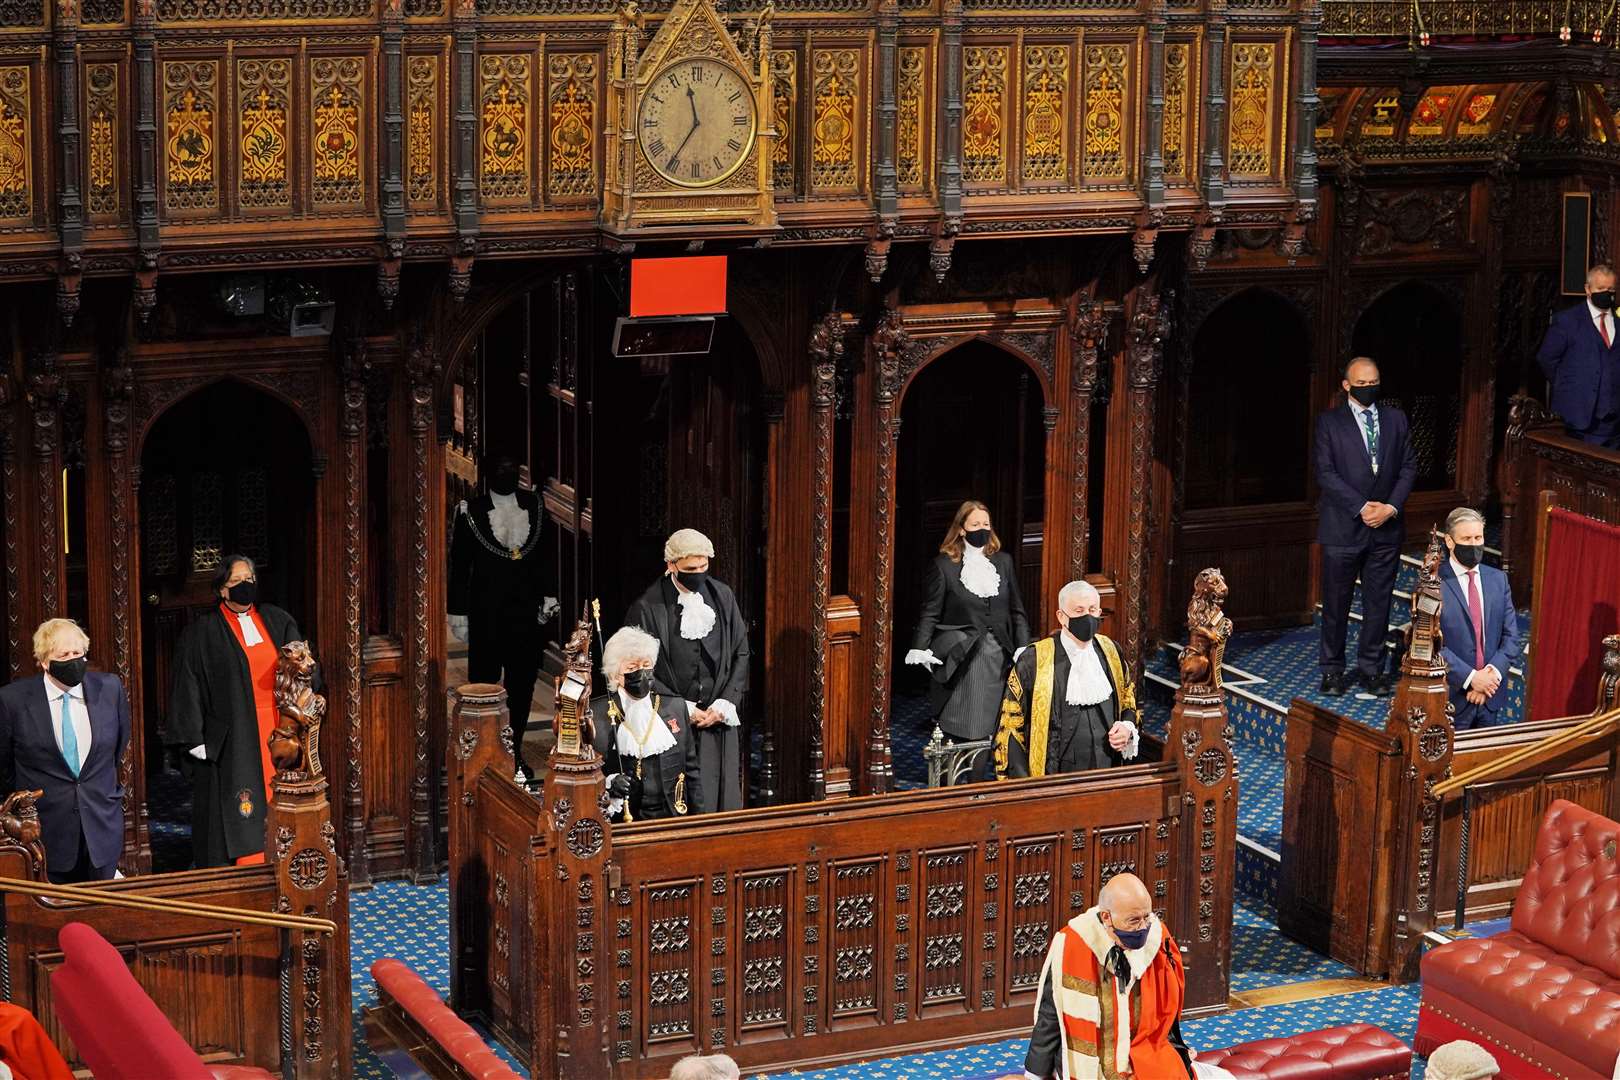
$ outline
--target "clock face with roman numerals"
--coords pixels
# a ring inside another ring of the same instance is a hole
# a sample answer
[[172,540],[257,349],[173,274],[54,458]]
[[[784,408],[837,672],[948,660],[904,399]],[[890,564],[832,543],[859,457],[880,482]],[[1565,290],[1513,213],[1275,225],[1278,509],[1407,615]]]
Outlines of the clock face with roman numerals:
[[752,90],[743,77],[730,66],[709,58],[690,58],[670,64],[655,76],[641,98],[637,134],[642,151],[656,172],[675,185],[694,188],[712,186],[728,178],[748,156],[755,136],[756,116]]

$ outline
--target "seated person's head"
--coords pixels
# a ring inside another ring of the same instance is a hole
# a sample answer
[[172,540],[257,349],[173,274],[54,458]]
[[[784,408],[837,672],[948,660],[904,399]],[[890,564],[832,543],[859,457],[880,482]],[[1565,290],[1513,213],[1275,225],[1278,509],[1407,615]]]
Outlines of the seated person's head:
[[706,1056],[689,1056],[679,1061],[672,1070],[669,1080],[740,1080],[739,1067],[732,1058],[723,1054]]

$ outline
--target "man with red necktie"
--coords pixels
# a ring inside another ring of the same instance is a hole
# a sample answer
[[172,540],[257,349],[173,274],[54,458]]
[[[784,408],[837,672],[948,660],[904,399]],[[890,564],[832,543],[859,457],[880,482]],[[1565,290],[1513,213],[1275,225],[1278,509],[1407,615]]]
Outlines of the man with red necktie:
[[1584,301],[1555,315],[1536,357],[1549,382],[1549,406],[1565,423],[1568,434],[1604,448],[1620,449],[1620,330],[1616,324],[1616,274],[1606,263],[1592,266],[1586,274]]
[[1441,622],[1450,696],[1456,731],[1497,724],[1497,714],[1506,699],[1506,682],[1509,669],[1520,657],[1520,644],[1516,614],[1506,573],[1482,562],[1484,543],[1484,520],[1480,512],[1461,506],[1447,516],[1444,535],[1451,556],[1439,569],[1443,588]]

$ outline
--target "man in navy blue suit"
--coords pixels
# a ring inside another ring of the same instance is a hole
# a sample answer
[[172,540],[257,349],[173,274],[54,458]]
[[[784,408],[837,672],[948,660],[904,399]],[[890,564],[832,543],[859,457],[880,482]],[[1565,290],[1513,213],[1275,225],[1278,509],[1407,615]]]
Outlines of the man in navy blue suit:
[[1609,266],[1599,263],[1588,270],[1585,284],[1586,300],[1557,314],[1553,319],[1536,357],[1549,381],[1550,408],[1564,420],[1568,433],[1590,443],[1613,449],[1620,448],[1620,347],[1615,318],[1617,276]]
[[34,656],[43,674],[18,679],[0,689],[0,796],[18,790],[43,790],[37,805],[49,879],[57,884],[114,878],[124,839],[123,790],[118,780],[119,763],[131,737],[129,697],[115,675],[86,670],[87,635],[72,619],[48,619],[33,635]]
[[1506,699],[1506,675],[1521,653],[1518,626],[1506,573],[1481,562],[1484,548],[1484,518],[1472,508],[1460,507],[1452,511],[1445,521],[1446,543],[1452,555],[1440,568],[1442,587],[1441,627],[1448,670],[1448,683],[1456,730],[1495,725],[1497,713]]
[[1352,595],[1358,574],[1362,585],[1362,621],[1356,668],[1362,681],[1374,694],[1389,695],[1394,680],[1378,671],[1404,531],[1403,506],[1415,483],[1416,465],[1409,442],[1407,419],[1399,409],[1378,403],[1380,375],[1374,360],[1358,356],[1347,364],[1341,386],[1348,397],[1344,405],[1323,412],[1316,418],[1313,457],[1320,497],[1318,505],[1318,541],[1321,551],[1322,619],[1319,660],[1324,694],[1343,695],[1352,681],[1345,671],[1345,648]]

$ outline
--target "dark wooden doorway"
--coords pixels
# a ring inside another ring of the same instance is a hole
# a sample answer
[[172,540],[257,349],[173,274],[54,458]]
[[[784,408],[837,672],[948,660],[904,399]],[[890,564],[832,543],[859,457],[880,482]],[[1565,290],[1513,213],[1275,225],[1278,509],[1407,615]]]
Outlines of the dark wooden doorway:
[[309,437],[303,422],[283,403],[263,391],[229,379],[209,386],[178,402],[154,423],[142,446],[140,482],[143,713],[149,811],[153,822],[153,872],[185,868],[189,861],[189,843],[180,843],[174,827],[190,825],[175,802],[189,798],[189,790],[174,771],[165,771],[163,739],[172,683],[172,653],[182,630],[217,604],[209,584],[224,557],[239,552],[256,560],[261,601],[287,609],[307,638],[315,631],[313,502],[315,486]]
[[926,366],[907,390],[902,406],[897,479],[894,564],[895,630],[893,654],[897,692],[919,694],[927,689],[917,669],[903,666],[921,603],[925,572],[961,502],[970,498],[985,502],[1004,550],[1013,554],[1019,566],[1019,584],[1034,632],[1051,621],[1040,612],[1046,442],[1043,387],[1027,364],[998,347],[970,341]]
[[1358,319],[1353,333],[1351,356],[1369,356],[1379,364],[1382,400],[1403,410],[1409,420],[1410,440],[1418,471],[1414,491],[1444,491],[1456,487],[1458,449],[1462,410],[1463,341],[1460,315],[1452,300],[1425,283],[1413,280],[1396,285],[1373,302]]

